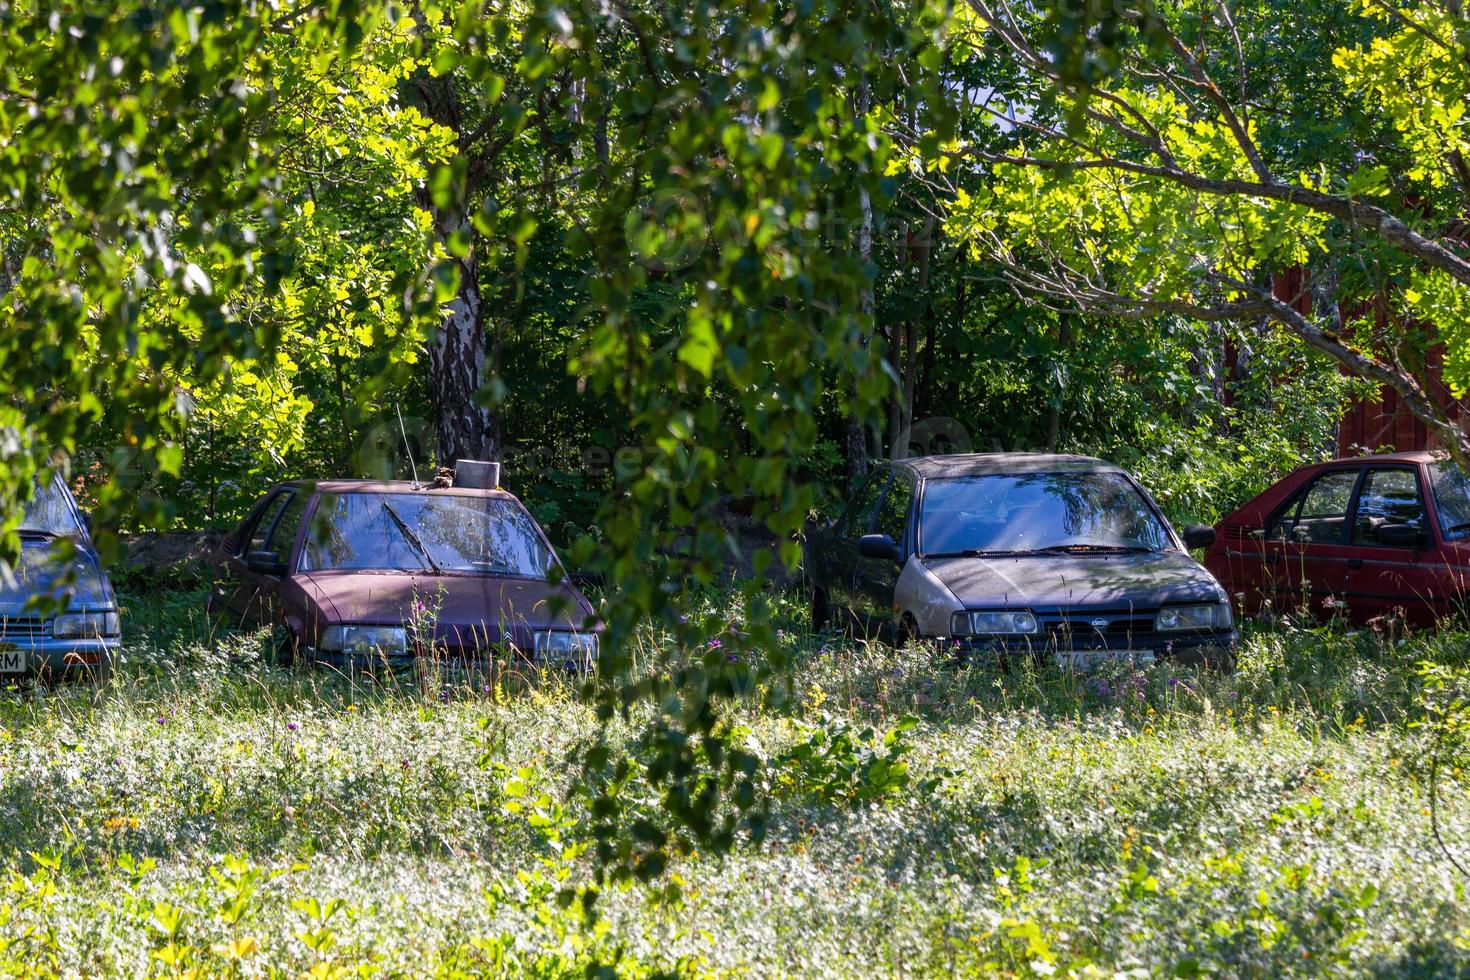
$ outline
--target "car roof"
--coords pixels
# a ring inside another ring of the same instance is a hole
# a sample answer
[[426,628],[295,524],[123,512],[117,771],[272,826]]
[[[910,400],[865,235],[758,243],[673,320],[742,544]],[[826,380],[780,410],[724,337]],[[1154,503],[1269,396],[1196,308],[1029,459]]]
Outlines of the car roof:
[[1447,453],[1427,450],[1417,451],[1341,457],[1321,462],[1313,466],[1350,465],[1358,465],[1380,463],[1402,463],[1413,464],[1440,461],[1449,458]]
[[290,485],[327,493],[367,493],[372,494],[395,493],[418,493],[436,495],[489,497],[516,500],[515,496],[504,490],[466,487],[434,487],[428,484],[408,481],[395,481],[354,479],[292,480]]
[[1079,455],[1026,453],[996,453],[992,454],[961,454],[918,457],[899,460],[894,464],[909,469],[924,479],[936,479],[1016,473],[1063,472],[1122,472],[1120,467],[1099,459]]

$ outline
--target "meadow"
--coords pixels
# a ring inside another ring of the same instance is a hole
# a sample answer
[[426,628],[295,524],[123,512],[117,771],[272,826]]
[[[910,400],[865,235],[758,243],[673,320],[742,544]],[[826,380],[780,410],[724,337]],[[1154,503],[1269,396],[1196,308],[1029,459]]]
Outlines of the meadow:
[[1459,670],[1470,658],[1464,633],[1406,638],[1286,624],[1249,630],[1235,675],[1118,667],[1088,676],[954,664],[923,646],[897,650],[836,635],[807,636],[795,595],[779,606],[795,664],[784,709],[753,698],[728,719],[765,760],[770,833],[723,858],[697,853],[678,859],[655,884],[607,887],[593,906],[558,897],[592,877],[580,770],[568,756],[598,725],[572,680],[555,674],[471,687],[384,684],[269,664],[267,636],[210,636],[197,590],[126,595],[126,660],[107,687],[11,688],[0,695],[0,972],[7,975],[460,976],[509,973],[554,976],[1300,975],[1449,976],[1470,974],[1466,881],[1435,840],[1470,856],[1470,807],[1452,759],[1443,760],[1432,808],[1424,662]]

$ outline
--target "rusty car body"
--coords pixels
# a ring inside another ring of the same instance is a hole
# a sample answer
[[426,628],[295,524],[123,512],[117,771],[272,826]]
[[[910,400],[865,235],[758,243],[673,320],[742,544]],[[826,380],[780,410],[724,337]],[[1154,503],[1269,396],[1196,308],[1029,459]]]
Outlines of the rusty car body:
[[230,625],[248,628],[273,627],[285,654],[345,670],[410,665],[433,655],[448,665],[489,668],[498,658],[514,657],[537,664],[586,668],[597,658],[600,629],[589,601],[572,584],[540,526],[516,497],[498,488],[353,480],[292,481],[272,488],[221,546],[216,558],[216,584],[209,601],[210,613]]

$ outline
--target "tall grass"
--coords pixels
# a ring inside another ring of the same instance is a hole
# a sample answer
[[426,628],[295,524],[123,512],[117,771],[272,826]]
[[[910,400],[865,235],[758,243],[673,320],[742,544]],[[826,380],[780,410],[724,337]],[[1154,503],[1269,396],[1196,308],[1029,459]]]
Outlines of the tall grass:
[[[284,973],[418,975],[641,973],[813,975],[1086,973],[1312,975],[1343,972],[1413,976],[1470,973],[1464,884],[1432,844],[1423,761],[1421,661],[1464,667],[1469,654],[1464,634],[1393,637],[1286,625],[1249,631],[1235,675],[1121,666],[1087,675],[953,663],[940,651],[804,634],[794,599],[776,607],[794,669],[732,711],[729,722],[767,764],[770,834],[722,861],[696,853],[675,863],[656,886],[609,890],[589,910],[574,895],[590,876],[580,771],[570,753],[597,728],[574,679],[554,674],[467,686],[390,683],[273,666],[268,636],[211,635],[196,592],[127,596],[126,661],[109,687],[12,688],[0,695],[0,834],[9,888],[0,894],[0,970],[23,974]],[[1470,846],[1470,814],[1456,773],[1442,780],[1440,822],[1451,847]],[[640,670],[678,655],[652,630],[638,639]],[[743,618],[735,595],[714,594],[690,614]]]

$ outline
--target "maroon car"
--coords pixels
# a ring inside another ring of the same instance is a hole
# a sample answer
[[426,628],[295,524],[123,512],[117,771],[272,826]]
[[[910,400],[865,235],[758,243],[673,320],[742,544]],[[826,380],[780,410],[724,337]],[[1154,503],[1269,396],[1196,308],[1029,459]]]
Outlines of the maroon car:
[[407,665],[429,652],[461,665],[488,664],[495,654],[512,654],[553,666],[587,667],[597,657],[599,628],[588,600],[570,583],[542,529],[517,499],[503,490],[462,486],[423,487],[413,482],[293,481],[273,488],[224,542],[217,557],[217,583],[209,601],[210,612],[228,624],[247,628],[276,627],[286,652],[340,668]]
[[1410,625],[1427,626],[1462,610],[1470,577],[1470,482],[1457,464],[1428,452],[1340,459],[1300,469],[1222,520],[1205,563],[1248,615],[1304,609],[1318,617],[1340,614],[1359,625],[1385,615],[1400,616]]

